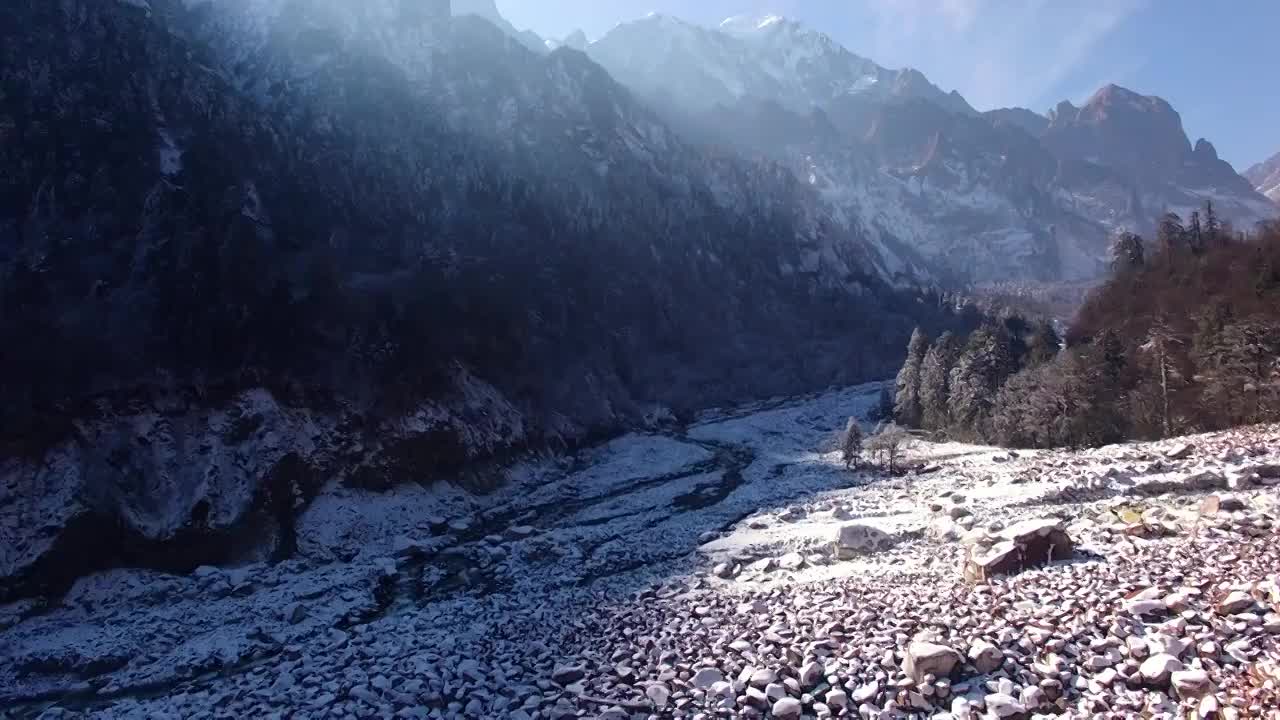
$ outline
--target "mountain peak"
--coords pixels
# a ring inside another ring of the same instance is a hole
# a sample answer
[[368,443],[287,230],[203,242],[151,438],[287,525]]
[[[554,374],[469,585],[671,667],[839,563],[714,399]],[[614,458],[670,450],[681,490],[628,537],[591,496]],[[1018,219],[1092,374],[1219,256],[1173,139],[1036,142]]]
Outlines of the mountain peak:
[[1115,84],[1108,84],[1097,90],[1082,109],[1088,114],[1107,109],[1127,109],[1139,112],[1154,112],[1164,114],[1174,113],[1172,106],[1161,97],[1143,95]]
[[583,30],[578,29],[567,36],[563,41],[563,46],[576,50],[584,51],[589,43],[588,38]]
[[1136,92],[1114,83],[1108,83],[1097,90],[1094,94],[1093,98],[1098,99],[1105,99],[1109,100],[1115,98],[1138,99],[1144,97]]
[[1047,113],[1047,117],[1054,123],[1061,122],[1067,122],[1073,119],[1078,114],[1079,110],[1073,103],[1068,100],[1062,100],[1051,110]]
[[719,29],[724,32],[735,35],[750,35],[760,33],[782,25],[788,21],[785,17],[775,14],[765,14],[763,15],[741,15],[730,17],[720,23]]
[[691,24],[676,16],[655,11],[652,11],[645,14],[638,22],[642,22],[667,26],[688,26]]
[[469,15],[477,16],[489,22],[530,49],[536,52],[545,52],[551,46],[536,34],[528,30],[521,31],[514,27],[500,12],[496,4],[496,0],[451,0],[452,13],[455,17]]
[[1196,141],[1193,152],[1196,156],[1207,161],[1212,161],[1216,162],[1219,158],[1218,154],[1215,147],[1211,142],[1204,138],[1201,138]]
[[1258,192],[1280,205],[1280,152],[1267,160],[1255,165],[1245,172],[1244,176],[1255,185]]

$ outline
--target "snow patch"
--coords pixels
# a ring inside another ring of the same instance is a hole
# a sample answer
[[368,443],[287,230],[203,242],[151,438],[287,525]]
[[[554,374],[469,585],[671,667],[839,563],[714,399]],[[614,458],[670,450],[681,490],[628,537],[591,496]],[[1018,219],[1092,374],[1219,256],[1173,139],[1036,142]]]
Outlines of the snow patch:
[[178,146],[171,131],[166,128],[159,129],[160,143],[158,150],[161,171],[164,176],[171,178],[180,174],[184,168],[183,159],[185,151]]

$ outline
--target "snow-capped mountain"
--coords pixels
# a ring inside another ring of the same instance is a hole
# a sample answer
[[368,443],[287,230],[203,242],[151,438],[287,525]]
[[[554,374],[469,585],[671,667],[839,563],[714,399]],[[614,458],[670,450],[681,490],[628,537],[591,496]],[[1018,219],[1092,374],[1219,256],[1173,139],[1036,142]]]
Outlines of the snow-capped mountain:
[[1258,192],[1266,196],[1280,206],[1280,152],[1269,159],[1252,167],[1244,173],[1245,177],[1254,184]]
[[617,28],[588,48],[590,55],[693,138],[780,161],[822,194],[835,222],[860,228],[882,252],[912,263],[922,256],[936,275],[958,281],[1077,280],[1095,278],[1104,270],[1110,236],[1120,228],[1151,232],[1155,218],[1170,210],[1186,214],[1212,200],[1220,214],[1244,228],[1273,214],[1275,209],[1225,163],[1206,140],[1191,146],[1176,112],[1164,102],[1109,85],[1079,108],[1065,102],[1046,116],[1018,107],[978,114],[958,93],[942,91],[916,70],[890,71],[847,50],[826,35],[779,16],[729,18],[716,28],[705,28],[655,14]]
[[717,29],[704,28],[667,15],[651,14],[642,19],[620,25],[589,46],[588,53],[620,80],[644,96],[675,104],[683,111],[703,111],[744,99],[771,100],[791,110],[804,112],[849,99],[901,100],[924,98],[956,112],[974,114],[973,110],[957,93],[945,93],[914,70],[891,71],[846,50],[826,35],[779,16],[729,18]]

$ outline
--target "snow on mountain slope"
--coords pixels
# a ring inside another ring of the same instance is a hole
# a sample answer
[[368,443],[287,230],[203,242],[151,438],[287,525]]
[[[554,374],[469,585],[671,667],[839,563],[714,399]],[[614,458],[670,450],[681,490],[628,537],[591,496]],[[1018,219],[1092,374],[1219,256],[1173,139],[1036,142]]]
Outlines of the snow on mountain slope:
[[1221,160],[1207,140],[1190,144],[1177,113],[1165,101],[1112,86],[1103,87],[1082,109],[1064,102],[1046,117],[1018,107],[979,114],[957,93],[944,93],[916,70],[890,71],[852,53],[826,35],[776,15],[732,17],[710,30],[667,16],[653,15],[622,25],[588,48],[589,55],[698,141],[777,159],[822,194],[833,223],[860,228],[893,262],[959,281],[1086,280],[1103,273],[1111,235],[1121,229],[1150,233],[1159,214],[1172,210],[1186,215],[1212,200],[1220,215],[1245,228],[1276,213],[1271,204]]
[[1243,175],[1254,184],[1258,192],[1266,196],[1280,206],[1280,152],[1269,159],[1252,167]]
[[729,18],[717,29],[707,29],[667,15],[651,14],[640,20],[620,25],[588,48],[589,54],[622,81],[647,96],[666,97],[685,108],[704,110],[746,97],[772,100],[800,112],[824,106],[845,95],[857,95],[884,101],[926,98],[955,112],[970,114],[975,112],[957,93],[944,93],[915,70],[890,71],[850,52],[826,35],[777,15]]

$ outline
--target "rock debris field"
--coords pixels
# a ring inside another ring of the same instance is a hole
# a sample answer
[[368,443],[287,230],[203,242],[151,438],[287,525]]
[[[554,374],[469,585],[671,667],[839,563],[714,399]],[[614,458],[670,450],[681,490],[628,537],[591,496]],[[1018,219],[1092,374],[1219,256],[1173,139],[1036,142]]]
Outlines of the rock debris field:
[[199,718],[789,718],[1280,717],[1280,427],[1259,427],[1169,441],[1080,451],[1013,452],[953,444],[914,443],[907,454],[918,470],[900,479],[844,470],[830,442],[849,414],[866,414],[880,392],[878,384],[709,415],[686,429],[624,437],[566,460],[533,462],[511,469],[503,489],[477,497],[443,484],[378,494],[329,487],[301,517],[296,556],[279,564],[200,569],[186,577],[125,568],[81,579],[64,597],[28,599],[0,608],[0,717]]

